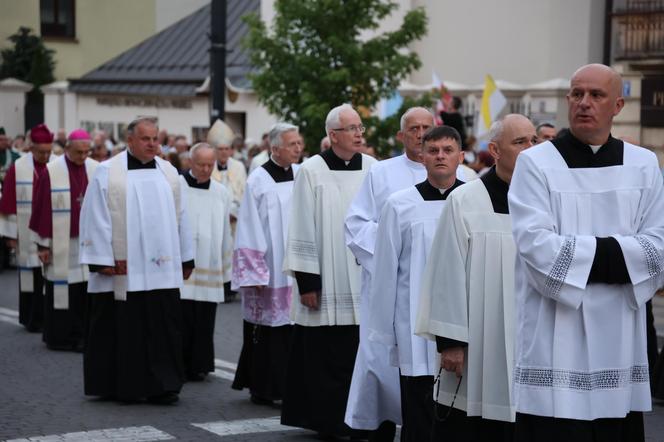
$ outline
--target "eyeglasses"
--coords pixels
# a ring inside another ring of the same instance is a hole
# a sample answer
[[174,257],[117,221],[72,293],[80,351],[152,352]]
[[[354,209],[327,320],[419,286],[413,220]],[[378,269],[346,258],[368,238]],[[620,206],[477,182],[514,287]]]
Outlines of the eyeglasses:
[[434,381],[434,385],[436,385],[436,395],[434,405],[434,415],[435,419],[439,422],[445,422],[449,418],[453,408],[463,377],[464,376],[460,376],[455,391],[452,401],[448,408],[447,412],[444,417],[439,416],[438,411],[438,403],[441,381],[441,374],[443,369],[444,368],[440,367],[437,375]]
[[356,132],[363,133],[366,131],[366,127],[362,125],[351,125],[343,128],[339,128],[331,129],[335,131]]

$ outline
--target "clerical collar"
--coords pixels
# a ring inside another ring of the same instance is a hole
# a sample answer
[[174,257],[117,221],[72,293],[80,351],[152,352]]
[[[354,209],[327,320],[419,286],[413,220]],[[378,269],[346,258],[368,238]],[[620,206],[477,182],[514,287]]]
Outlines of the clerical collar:
[[583,168],[606,167],[622,165],[623,161],[624,144],[622,140],[616,139],[610,135],[606,143],[604,144],[594,153],[591,147],[577,139],[571,132],[568,132],[560,138],[553,139],[552,142],[570,168]]
[[156,169],[156,161],[154,158],[146,163],[143,163],[131,154],[129,150],[127,150],[127,160],[128,170],[145,169]]
[[36,170],[40,170],[40,171],[46,168],[47,167],[47,163],[41,163],[36,160],[33,155],[33,165]]
[[70,168],[81,168],[85,166],[85,164],[81,165],[76,164],[69,159],[65,153],[64,155],[67,167]]
[[495,165],[494,165],[483,175],[480,178],[488,193],[495,213],[504,214],[509,214],[508,198],[507,197],[509,188],[509,184],[504,181],[497,175]]
[[183,174],[184,177],[188,185],[193,188],[204,189],[209,189],[210,185],[210,179],[204,182],[200,183],[197,180],[193,175],[190,169],[189,171]]
[[228,161],[226,164],[222,165],[217,161],[216,164],[217,170],[221,171],[226,170],[227,170],[228,166]]
[[351,159],[348,164],[338,156],[334,152],[332,148],[330,148],[319,154],[323,159],[327,165],[330,170],[341,171],[356,171],[362,169],[362,155],[359,153],[355,153]]
[[272,158],[271,158],[265,163],[260,167],[264,168],[276,183],[282,182],[293,181],[293,171],[292,167],[285,169],[274,162]]
[[456,178],[452,186],[448,188],[443,192],[441,194],[441,189],[435,188],[427,179],[421,183],[414,185],[422,197],[425,201],[446,200],[449,194],[455,189],[465,183]]

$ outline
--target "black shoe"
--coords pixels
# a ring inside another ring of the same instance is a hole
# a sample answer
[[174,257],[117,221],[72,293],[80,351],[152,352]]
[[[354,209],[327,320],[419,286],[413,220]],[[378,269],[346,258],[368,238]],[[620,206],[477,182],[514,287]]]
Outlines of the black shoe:
[[160,395],[152,396],[147,398],[147,402],[152,404],[161,405],[170,405],[178,402],[179,398],[178,393],[169,392]]
[[58,351],[75,351],[76,346],[74,345],[76,344],[67,343],[65,344],[46,344],[46,345],[49,350]]
[[263,398],[252,394],[250,397],[250,401],[255,404],[258,405],[273,405],[274,401],[272,400]]
[[85,345],[84,341],[79,341],[74,344],[73,343],[72,350],[75,352],[80,353],[84,353]]
[[[144,401],[140,398],[116,398],[117,401],[124,405],[132,405],[141,403]],[[111,398],[115,397],[113,396],[108,396],[108,400],[112,400]]]
[[187,376],[187,380],[189,381],[196,382],[200,382],[204,380],[206,376],[206,374],[204,373],[188,373]]

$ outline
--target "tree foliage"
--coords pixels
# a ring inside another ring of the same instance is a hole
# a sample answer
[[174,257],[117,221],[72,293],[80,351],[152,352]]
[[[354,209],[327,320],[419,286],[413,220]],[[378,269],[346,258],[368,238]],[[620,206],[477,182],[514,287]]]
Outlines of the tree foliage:
[[[422,66],[418,56],[407,47],[426,33],[427,20],[423,9],[410,10],[398,30],[378,34],[374,33],[383,19],[389,16],[398,6],[394,1],[376,0],[275,0],[275,19],[269,30],[256,13],[244,18],[250,28],[245,43],[255,70],[251,77],[253,87],[261,102],[272,113],[299,126],[310,148],[316,151],[318,142],[324,134],[324,122],[329,109],[343,103],[349,103],[366,114],[382,98],[389,97],[408,73]],[[371,38],[366,37],[368,31],[374,31]]]
[[41,37],[31,34],[31,29],[24,27],[20,27],[17,33],[11,35],[8,39],[13,43],[13,47],[3,49],[0,53],[1,60],[0,71],[0,78],[5,78],[12,77],[33,84],[33,90],[37,90],[43,85],[51,83],[55,81],[54,74],[55,62],[53,58],[54,50],[46,48]]

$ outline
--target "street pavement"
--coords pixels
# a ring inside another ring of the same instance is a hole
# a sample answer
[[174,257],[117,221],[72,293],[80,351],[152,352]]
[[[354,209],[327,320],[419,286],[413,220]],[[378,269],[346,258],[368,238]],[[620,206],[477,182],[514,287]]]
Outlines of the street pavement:
[[[318,440],[312,432],[280,426],[278,406],[262,406],[251,404],[247,391],[238,392],[230,388],[242,342],[242,318],[240,302],[221,304],[218,309],[215,336],[216,363],[217,371],[202,382],[185,384],[178,404],[171,406],[140,404],[126,405],[89,398],[83,395],[82,356],[77,353],[49,351],[42,342],[40,334],[30,334],[17,323],[17,277],[15,271],[6,270],[0,274],[0,441],[91,441],[153,441],[160,440],[233,442],[238,441],[276,441],[301,442]],[[664,441],[664,404],[654,404],[653,411],[645,416],[647,441]],[[655,313],[660,333],[664,336],[664,296],[656,299]]]

